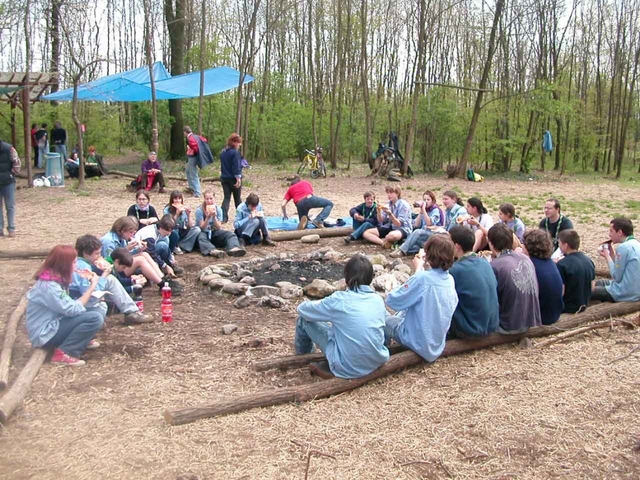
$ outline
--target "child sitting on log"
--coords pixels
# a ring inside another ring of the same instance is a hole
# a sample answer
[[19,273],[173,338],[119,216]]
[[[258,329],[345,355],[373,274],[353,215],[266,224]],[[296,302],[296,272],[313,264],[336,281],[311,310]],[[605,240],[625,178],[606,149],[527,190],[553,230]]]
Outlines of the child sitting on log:
[[513,230],[503,223],[497,223],[492,226],[488,233],[489,245],[495,258],[490,262],[498,283],[498,297],[500,309],[500,325],[496,331],[503,334],[516,334],[524,332],[532,327],[541,325],[540,307],[538,298],[539,290],[534,265],[526,255],[513,250]]
[[[448,235],[437,234],[430,237],[424,245],[424,252],[419,252],[413,259],[415,273],[406,282],[389,293],[386,302],[388,306],[398,312],[396,315],[387,317],[385,331],[387,346],[392,339],[410,349],[429,362],[435,361],[443,352],[447,335],[458,300],[453,277],[447,272],[454,262],[454,244]],[[425,270],[425,260],[431,266],[431,270]]]
[[377,204],[374,193],[370,191],[364,193],[364,202],[357,206],[350,209],[349,213],[352,218],[353,228],[353,232],[348,236],[344,238],[344,242],[348,244],[352,241],[361,239],[365,230],[376,227],[378,223],[377,216]]
[[159,219],[158,215],[154,207],[150,203],[150,196],[148,192],[144,190],[138,190],[136,194],[136,204],[130,206],[127,212],[127,216],[133,216],[137,218],[139,225],[139,229],[149,225],[157,223]]
[[[90,288],[90,273],[96,273],[100,277],[95,291],[109,292],[103,299],[109,303],[113,303],[124,316],[124,324],[129,325],[145,323],[151,321],[150,317],[142,314],[119,280],[111,273],[117,269],[124,270],[125,266],[113,266],[100,256],[102,244],[99,239],[92,235],[83,235],[77,239],[75,247],[78,255],[69,290],[72,298],[79,298]],[[106,315],[107,310],[106,303],[97,298],[91,298],[85,306],[89,311],[97,310]]]
[[235,233],[239,239],[242,246],[249,245],[254,245],[262,242],[263,245],[274,246],[277,244],[270,238],[263,207],[257,194],[251,192],[246,198],[245,202],[239,205],[237,209],[234,224]]
[[335,376],[348,379],[363,377],[374,371],[388,360],[390,354],[384,344],[384,329],[386,312],[382,298],[370,287],[374,275],[372,263],[363,255],[355,255],[345,264],[344,273],[348,290],[336,292],[322,300],[302,302],[298,307],[298,317],[295,336],[295,346],[296,354],[312,353],[314,343],[325,353],[330,371]]
[[563,313],[578,313],[587,308],[592,294],[592,283],[595,278],[595,267],[593,261],[583,253],[579,251],[580,245],[580,236],[575,230],[571,229],[559,231],[557,236],[559,248],[563,256],[556,264],[563,283],[563,296],[564,306]]
[[[176,240],[170,240],[170,248],[172,254],[181,254],[184,252],[190,252],[195,248],[201,229],[194,225],[191,216],[191,208],[185,205],[183,194],[179,190],[175,190],[170,193],[169,204],[163,209],[163,215],[170,214],[175,222],[175,228],[172,236]],[[174,236],[177,232],[177,237]]]
[[34,347],[53,348],[54,350],[51,362],[59,365],[80,366],[85,365],[85,361],[78,358],[87,350],[100,346],[93,338],[102,328],[104,321],[104,311],[87,310],[86,306],[98,285],[100,277],[91,271],[87,276],[89,285],[83,295],[75,301],[68,295],[68,288],[71,283],[77,251],[71,245],[59,245],[53,248],[35,275],[36,285],[27,293],[26,325],[31,343]]

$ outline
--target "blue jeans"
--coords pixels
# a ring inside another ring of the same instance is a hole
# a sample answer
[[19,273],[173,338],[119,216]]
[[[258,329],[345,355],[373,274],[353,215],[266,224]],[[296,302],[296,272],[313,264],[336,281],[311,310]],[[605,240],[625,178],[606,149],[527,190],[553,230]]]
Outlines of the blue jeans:
[[323,222],[329,215],[333,207],[333,202],[323,198],[313,195],[310,197],[302,200],[296,204],[299,218],[306,216],[308,217],[309,210],[315,208],[322,208],[322,211],[316,216],[315,221]]
[[400,316],[387,315],[385,322],[384,330],[385,338],[385,346],[390,347],[391,340],[395,340],[397,343],[401,344],[396,333],[398,328],[404,320],[404,318]]
[[403,253],[407,254],[411,254],[418,253],[425,243],[433,233],[432,231],[424,229],[417,229],[413,230],[406,240],[401,246],[400,249]]
[[269,237],[268,228],[264,217],[259,217],[255,218],[249,218],[246,223],[236,230],[237,237],[244,236],[247,243],[256,244],[260,242],[261,240]]
[[7,230],[11,232],[15,230],[15,198],[16,184],[14,182],[4,186],[0,186],[0,233],[4,233],[4,219],[3,204],[6,209],[8,226]]
[[38,146],[37,169],[38,168],[43,168],[46,157],[46,155],[48,152],[48,145],[44,145],[46,146]]
[[193,191],[194,195],[201,196],[201,189],[199,176],[197,163],[198,157],[193,155],[192,157],[187,157],[186,175],[189,188]]
[[73,317],[63,317],[60,319],[58,331],[44,346],[44,348],[58,348],[67,354],[73,357],[78,357],[85,351],[86,347],[102,328],[104,323],[104,313],[90,310]]
[[354,219],[353,222],[353,227],[354,231],[350,235],[354,240],[358,240],[362,238],[363,233],[367,230],[376,227],[372,223],[368,222],[360,222]]
[[210,232],[200,232],[198,238],[200,252],[204,255],[208,255],[209,253],[217,248],[228,250],[239,247],[239,240],[235,233],[227,230],[217,230]]
[[185,236],[179,239],[177,246],[178,246],[183,250],[187,252],[191,252],[195,247],[199,235],[201,231],[199,227],[191,227]]
[[54,151],[60,154],[64,162],[68,157],[67,154],[67,146],[63,144],[53,145],[53,146]]
[[169,243],[161,240],[154,244],[155,252],[158,256],[163,262],[168,264],[172,263],[171,260],[171,253]]
[[328,341],[328,333],[331,327],[327,322],[310,322],[305,320],[301,317],[298,317],[296,328],[294,344],[295,346],[295,351],[297,355],[312,353],[314,348],[313,346],[314,342],[320,350],[325,352]]

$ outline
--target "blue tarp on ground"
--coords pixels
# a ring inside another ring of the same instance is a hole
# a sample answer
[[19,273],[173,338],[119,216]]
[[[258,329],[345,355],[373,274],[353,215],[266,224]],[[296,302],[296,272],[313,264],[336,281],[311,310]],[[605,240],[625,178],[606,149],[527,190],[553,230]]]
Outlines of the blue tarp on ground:
[[[151,101],[151,91],[149,71],[147,66],[108,76],[78,86],[78,99],[85,101],[101,101],[122,102]],[[161,100],[194,98],[200,96],[200,71],[172,77],[161,62],[156,62],[153,67],[156,92],[156,99]],[[240,72],[229,67],[224,66],[205,70],[205,96],[223,92],[239,86]],[[43,96],[43,100],[68,101],[73,100],[73,87],[59,92]],[[244,79],[245,84],[255,80],[252,76],[246,75]]]
[[[267,222],[268,229],[274,231],[279,230],[283,230],[288,231],[297,230],[298,223],[299,223],[297,215],[284,220],[281,216],[269,216],[265,217]],[[348,226],[352,226],[352,218],[349,216],[341,218],[344,223],[343,227]],[[312,229],[316,228],[310,221],[306,229]]]

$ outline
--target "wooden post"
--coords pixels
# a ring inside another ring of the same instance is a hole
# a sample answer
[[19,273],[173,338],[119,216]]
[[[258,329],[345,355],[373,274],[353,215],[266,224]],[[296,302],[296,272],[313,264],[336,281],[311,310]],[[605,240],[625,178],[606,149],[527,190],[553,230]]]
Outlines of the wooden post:
[[16,408],[22,401],[30,389],[32,384],[48,354],[47,350],[36,348],[33,352],[29,360],[11,387],[7,392],[0,400],[0,423],[6,422]]
[[[301,385],[241,396],[203,406],[166,410],[162,416],[169,425],[179,425],[189,423],[204,418],[208,418],[242,411],[258,407],[272,406],[292,402],[302,402],[327,397],[352,390],[372,381],[410,366],[417,365],[423,362],[423,358],[411,351],[405,351],[392,356],[388,362],[367,376],[357,379],[347,380],[337,378],[307,385]],[[602,304],[591,307],[584,313],[576,314],[564,314],[555,325],[530,328],[527,332],[516,335],[507,335],[493,334],[471,340],[452,340],[447,343],[442,356],[452,356],[492,346],[516,342],[523,338],[547,336],[573,328],[587,322],[625,315],[640,311],[640,302],[631,302],[627,303]],[[638,322],[634,319],[631,323]]]
[[25,82],[25,87],[22,91],[22,102],[24,135],[25,151],[24,157],[27,173],[29,188],[33,187],[32,171],[31,152],[32,148],[31,141],[30,112],[30,100],[29,95],[30,89],[28,81],[28,72],[27,74],[27,78]]
[[3,348],[0,354],[0,391],[5,389],[8,384],[9,368],[11,361],[12,350],[15,342],[17,327],[20,319],[26,311],[27,301],[26,295],[24,295],[16,308],[10,317],[5,328],[5,334]]
[[0,251],[0,259],[13,259],[36,258],[43,258],[47,257],[51,250],[39,250],[23,251],[17,250],[15,251]]

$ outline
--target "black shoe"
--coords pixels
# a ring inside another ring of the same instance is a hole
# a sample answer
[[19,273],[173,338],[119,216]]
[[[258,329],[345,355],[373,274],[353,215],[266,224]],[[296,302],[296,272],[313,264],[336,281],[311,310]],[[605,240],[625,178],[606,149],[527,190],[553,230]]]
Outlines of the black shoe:
[[268,237],[267,237],[262,240],[262,244],[268,246],[275,246],[277,245],[275,241]]
[[346,236],[348,237],[344,237],[344,241],[347,245],[351,243],[354,239],[350,236]]

